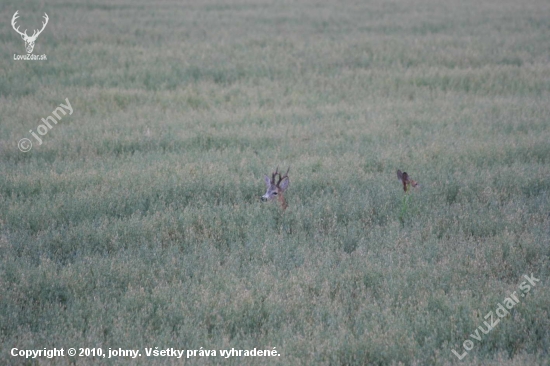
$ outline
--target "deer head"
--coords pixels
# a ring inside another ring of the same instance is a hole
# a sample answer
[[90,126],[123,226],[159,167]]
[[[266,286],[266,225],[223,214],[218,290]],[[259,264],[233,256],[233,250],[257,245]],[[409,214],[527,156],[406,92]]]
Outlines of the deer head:
[[33,35],[29,37],[26,32],[27,30],[23,32],[19,31],[19,25],[16,29],[16,19],[19,18],[17,10],[12,19],[11,23],[14,30],[19,34],[20,34],[25,43],[26,52],[30,54],[33,50],[37,37],[41,34],[47,24],[49,19],[46,13],[43,17],[46,20],[43,23],[42,29],[38,31],[39,30],[34,30]]
[[410,185],[415,188],[420,186],[417,182],[409,178],[408,174],[405,172],[401,172],[401,170],[397,170],[397,174],[398,180],[400,180],[403,184],[403,188],[406,193],[407,191],[408,185]]
[[265,183],[267,187],[267,191],[261,198],[262,201],[269,201],[277,198],[281,205],[284,211],[288,207],[283,195],[285,191],[289,185],[289,181],[288,174],[290,166],[284,176],[278,172],[278,166],[276,171],[272,173],[271,180],[266,174],[264,177]]

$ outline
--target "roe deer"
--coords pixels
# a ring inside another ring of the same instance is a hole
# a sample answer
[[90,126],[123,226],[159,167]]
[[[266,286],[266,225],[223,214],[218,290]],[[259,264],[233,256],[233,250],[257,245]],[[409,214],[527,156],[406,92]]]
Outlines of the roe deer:
[[413,187],[415,187],[415,188],[420,185],[415,181],[409,178],[408,174],[405,172],[401,172],[401,170],[397,170],[397,174],[398,180],[400,180],[403,184],[403,188],[405,192],[407,192],[407,188],[409,184]]
[[[261,198],[262,201],[269,201],[277,198],[283,210],[285,210],[288,206],[285,199],[283,194],[289,185],[289,181],[288,174],[290,166],[284,176],[279,173],[277,167],[276,171],[272,173],[271,180],[266,174],[264,177],[265,183],[267,187],[267,191]],[[275,180],[278,175],[277,183]]]

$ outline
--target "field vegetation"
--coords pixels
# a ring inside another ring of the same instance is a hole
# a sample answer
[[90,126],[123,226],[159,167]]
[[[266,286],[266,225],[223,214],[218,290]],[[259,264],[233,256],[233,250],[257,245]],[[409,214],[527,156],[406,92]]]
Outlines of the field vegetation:
[[[550,3],[545,0],[285,1],[266,0],[150,1],[32,1],[4,0],[1,10],[0,55],[0,363],[8,365],[169,364],[278,365],[549,365],[550,340]],[[73,357],[31,360],[9,356],[13,347],[20,349],[87,347],[142,349],[271,349],[276,347],[280,357],[219,357],[110,359]],[[480,342],[469,337],[522,282],[527,273],[541,280]],[[34,54],[47,54],[47,61],[15,61],[12,54],[25,54],[23,42],[8,23],[17,9],[24,29],[39,25],[45,11],[51,20],[36,42]],[[262,176],[291,165],[286,211],[258,199],[266,191]],[[30,133],[68,97],[73,109],[37,143]],[[395,170],[405,170],[422,185],[405,196]],[[463,353],[463,341],[473,339],[473,348],[460,362],[451,350]],[[20,152],[16,144],[23,137],[35,142],[31,152]]]

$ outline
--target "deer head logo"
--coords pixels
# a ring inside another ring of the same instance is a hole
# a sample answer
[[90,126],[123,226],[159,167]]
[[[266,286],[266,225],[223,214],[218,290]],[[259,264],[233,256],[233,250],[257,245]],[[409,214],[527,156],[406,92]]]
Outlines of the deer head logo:
[[11,23],[14,30],[19,34],[20,34],[25,43],[26,52],[30,54],[33,50],[37,37],[41,34],[47,24],[49,19],[46,13],[43,17],[46,20],[43,23],[42,29],[38,31],[39,30],[34,30],[33,35],[28,37],[26,28],[24,32],[19,31],[19,25],[16,29],[16,19],[19,18],[17,10],[12,19]]
[[[262,201],[269,201],[277,198],[281,205],[284,211],[288,207],[283,195],[285,191],[289,185],[289,181],[288,174],[290,166],[284,176],[278,172],[278,166],[276,171],[272,173],[271,180],[266,174],[264,177],[265,183],[267,187],[267,191],[261,198]],[[278,180],[276,181],[277,176],[278,176]]]
[[407,192],[408,185],[410,185],[415,188],[420,186],[417,182],[411,179],[410,178],[406,172],[401,172],[401,170],[397,170],[397,174],[398,180],[400,180],[402,182],[404,191]]

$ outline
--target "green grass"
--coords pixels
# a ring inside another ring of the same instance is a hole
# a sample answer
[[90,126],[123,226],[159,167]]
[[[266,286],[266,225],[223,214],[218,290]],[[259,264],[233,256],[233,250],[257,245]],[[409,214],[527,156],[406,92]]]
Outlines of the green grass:
[[[1,13],[6,25],[0,33],[0,363],[13,365],[178,364],[183,360],[145,357],[144,347],[188,349],[278,349],[280,358],[189,358],[185,364],[262,365],[549,365],[550,337],[550,4],[546,1],[416,1],[328,2],[237,1],[177,2],[116,1],[111,2],[7,0]],[[460,362],[453,354],[497,306],[531,273],[542,281],[489,333]],[[28,349],[87,347],[141,349],[141,359],[71,358],[28,360],[9,356],[11,348]],[[47,54],[48,61],[13,61],[13,54],[25,54],[22,39],[6,24],[17,9],[29,30],[46,11],[51,21],[36,42],[34,54]],[[284,215],[276,204],[262,204],[263,175],[290,165],[290,186],[285,196],[289,206]],[[28,153],[19,152],[17,144],[67,98],[75,112],[66,116]],[[405,170],[423,186],[405,195],[395,170]]]

